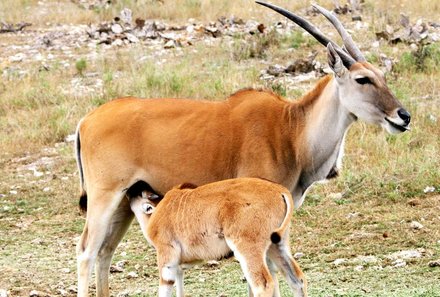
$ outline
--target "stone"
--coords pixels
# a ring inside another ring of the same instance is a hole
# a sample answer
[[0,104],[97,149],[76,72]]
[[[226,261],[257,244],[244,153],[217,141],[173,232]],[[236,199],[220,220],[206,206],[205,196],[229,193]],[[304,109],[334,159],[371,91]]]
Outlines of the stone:
[[422,229],[424,226],[420,223],[416,221],[412,221],[410,224],[411,229],[418,230]]
[[111,31],[116,34],[119,34],[123,32],[123,29],[121,25],[117,24],[113,24],[111,27]]

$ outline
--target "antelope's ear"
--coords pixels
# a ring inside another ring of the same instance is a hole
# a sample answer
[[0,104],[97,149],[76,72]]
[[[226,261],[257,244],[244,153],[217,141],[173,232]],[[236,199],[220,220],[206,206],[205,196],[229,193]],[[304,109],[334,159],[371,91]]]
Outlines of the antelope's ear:
[[339,55],[338,54],[335,50],[331,43],[328,43],[327,48],[327,54],[329,67],[331,68],[337,77],[341,77],[345,74],[346,70]]

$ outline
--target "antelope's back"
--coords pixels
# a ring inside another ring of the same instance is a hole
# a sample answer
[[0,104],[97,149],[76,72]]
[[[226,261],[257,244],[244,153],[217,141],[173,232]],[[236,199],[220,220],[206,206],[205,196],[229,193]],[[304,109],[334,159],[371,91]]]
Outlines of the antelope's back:
[[174,186],[183,182],[189,182],[200,185],[229,178],[235,177],[242,147],[249,130],[247,126],[251,126],[257,123],[266,130],[265,134],[270,135],[271,125],[275,123],[284,102],[272,94],[264,92],[247,90],[244,94],[237,93],[228,100],[218,102],[184,99],[148,99],[126,98],[114,100],[101,106],[83,119],[79,130],[86,183],[99,183],[104,187],[129,186],[138,180],[145,180],[157,193],[165,193]]

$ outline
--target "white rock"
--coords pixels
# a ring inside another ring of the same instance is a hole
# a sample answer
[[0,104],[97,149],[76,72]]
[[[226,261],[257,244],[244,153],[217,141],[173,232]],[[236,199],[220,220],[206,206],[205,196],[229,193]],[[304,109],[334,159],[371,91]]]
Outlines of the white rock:
[[17,53],[16,55],[12,56],[9,57],[9,61],[12,62],[20,62],[26,58],[26,55],[23,53]]
[[365,266],[359,265],[355,267],[354,270],[357,271],[361,271],[365,268],[363,267]]
[[128,33],[127,32],[126,37],[131,43],[138,43],[139,41],[139,39],[134,35],[130,33]]
[[66,273],[70,273],[70,269],[68,268],[63,268],[62,267],[61,272]]
[[170,40],[166,42],[164,46],[165,49],[168,49],[175,48],[175,44],[174,40]]
[[378,262],[378,258],[374,256],[370,255],[371,256],[357,256],[356,261],[358,261],[364,263],[374,263]]
[[11,190],[9,193],[12,195],[16,195],[18,192],[15,190]]
[[128,273],[127,276],[128,279],[137,278],[140,276],[134,271],[132,271]]
[[422,257],[422,253],[426,252],[425,251],[424,249],[419,249],[415,250],[405,250],[393,253],[386,258],[398,260],[399,259],[405,259],[403,260],[410,259],[420,258]]
[[58,289],[57,291],[62,297],[63,295],[63,297],[68,295],[68,292],[66,290],[62,289]]
[[220,263],[218,261],[214,260],[210,260],[208,261],[207,262],[207,266],[212,267],[216,267],[220,265]]
[[410,227],[413,229],[418,230],[423,228],[424,226],[420,223],[416,221],[412,221],[410,224]]
[[333,261],[333,265],[338,266],[342,264],[347,262],[348,261],[344,258],[340,258],[338,259],[337,259]]
[[8,292],[6,290],[2,289],[0,289],[0,297],[8,297]]
[[349,213],[346,217],[348,219],[356,218],[357,217],[361,215],[361,213],[357,212],[351,212],[353,213]]
[[341,198],[343,197],[342,193],[330,193],[328,196],[328,198],[335,200],[343,199]]
[[127,290],[120,292],[117,294],[117,297],[128,297],[130,296],[130,292]]
[[67,136],[66,135],[65,142],[74,142],[76,140],[76,136],[75,134],[71,134]]
[[123,32],[123,29],[121,25],[117,24],[113,24],[111,27],[112,32],[116,34],[119,34]]
[[123,22],[129,24],[132,22],[132,11],[130,9],[126,8],[124,8],[120,13],[120,17]]
[[77,293],[77,287],[74,285],[70,286],[67,288],[67,290],[70,294],[71,293]]
[[435,187],[431,186],[427,186],[423,191],[425,193],[431,193],[435,191]]
[[124,44],[122,40],[118,38],[119,39],[115,39],[112,43],[112,45],[117,46],[122,46]]
[[429,115],[429,120],[434,123],[438,122],[437,121],[437,117],[432,114]]
[[398,259],[393,262],[392,263],[393,267],[397,268],[406,266],[406,262],[405,261],[401,259]]
[[293,255],[294,259],[298,259],[297,260],[303,257],[304,255],[304,253],[300,252],[298,252]]
[[41,292],[40,292],[36,290],[32,290],[29,294],[30,297],[37,297],[42,296]]

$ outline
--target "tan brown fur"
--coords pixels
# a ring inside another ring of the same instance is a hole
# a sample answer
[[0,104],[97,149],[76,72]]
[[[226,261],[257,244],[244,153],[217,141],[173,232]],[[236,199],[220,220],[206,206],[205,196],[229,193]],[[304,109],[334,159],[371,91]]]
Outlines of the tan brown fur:
[[[137,218],[149,242],[157,249],[159,270],[175,265],[180,265],[200,260],[219,259],[233,251],[240,262],[245,274],[252,289],[254,296],[273,296],[274,290],[274,282],[266,262],[266,257],[282,267],[278,267],[288,279],[290,285],[296,296],[307,296],[306,281],[303,273],[289,252],[289,231],[290,221],[293,211],[293,200],[287,188],[265,180],[252,178],[238,178],[212,183],[191,189],[178,186],[169,191],[158,205],[151,216],[141,213],[141,205],[146,199],[131,199],[131,207]],[[281,238],[278,244],[271,243],[271,236],[275,233]],[[166,279],[161,275],[161,285],[166,286],[165,282],[170,280],[174,282],[175,278]]]

